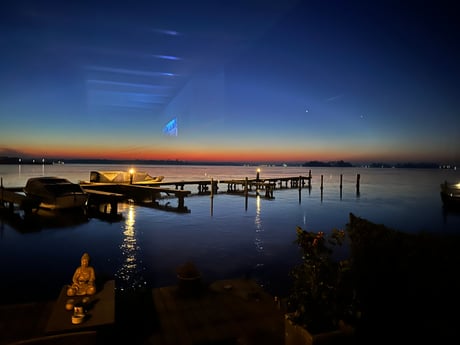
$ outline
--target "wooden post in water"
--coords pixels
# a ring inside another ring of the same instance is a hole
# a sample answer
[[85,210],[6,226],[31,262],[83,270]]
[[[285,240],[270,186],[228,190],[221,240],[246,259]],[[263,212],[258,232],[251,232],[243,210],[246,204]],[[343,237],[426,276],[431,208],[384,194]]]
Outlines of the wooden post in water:
[[212,217],[213,215],[213,199],[214,189],[213,182],[213,178],[211,178],[211,184],[210,201],[211,201],[210,204],[210,213]]
[[320,188],[322,192],[323,189],[323,175],[321,175],[321,183]]
[[356,194],[359,195],[360,193],[360,175],[358,172],[357,176],[356,185]]
[[247,210],[248,206],[248,177],[246,177],[245,180],[244,192],[245,194],[245,210]]
[[309,174],[308,187],[311,188],[311,177],[312,179],[311,168],[309,171]]
[[340,200],[342,200],[342,191],[343,183],[342,185],[343,178],[343,174],[340,174]]

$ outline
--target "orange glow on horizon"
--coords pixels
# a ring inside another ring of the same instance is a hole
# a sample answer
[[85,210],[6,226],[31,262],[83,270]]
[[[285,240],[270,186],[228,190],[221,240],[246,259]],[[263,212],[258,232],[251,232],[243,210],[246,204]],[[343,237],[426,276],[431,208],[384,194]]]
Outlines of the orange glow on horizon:
[[267,163],[274,162],[287,163],[292,162],[301,163],[311,161],[337,161],[341,160],[352,163],[359,162],[392,162],[399,161],[404,162],[439,161],[442,157],[431,158],[420,155],[405,155],[389,152],[355,152],[351,150],[313,149],[299,149],[295,150],[278,148],[274,149],[269,147],[253,149],[249,148],[197,148],[189,147],[185,149],[159,147],[155,149],[145,148],[140,149],[132,148],[125,148],[105,146],[89,147],[65,147],[64,145],[57,148],[42,148],[30,147],[22,148],[23,155],[17,157],[52,160],[81,159],[133,160],[183,161],[194,162],[216,162]]

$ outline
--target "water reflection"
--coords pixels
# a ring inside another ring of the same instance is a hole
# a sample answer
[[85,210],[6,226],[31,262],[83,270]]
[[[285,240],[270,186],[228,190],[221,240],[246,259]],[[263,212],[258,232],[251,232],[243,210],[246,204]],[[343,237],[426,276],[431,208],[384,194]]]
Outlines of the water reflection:
[[134,204],[128,204],[127,207],[125,221],[123,225],[123,240],[120,247],[123,260],[121,266],[117,271],[116,276],[119,280],[118,284],[121,290],[130,289],[135,289],[146,285],[146,282],[142,274],[143,269],[140,264],[140,260],[138,259],[140,248],[137,242],[135,223],[136,223],[136,209]]
[[[262,221],[260,203],[261,200],[260,195],[257,195],[256,200],[256,216],[254,220],[254,224],[256,228],[256,234],[254,239],[254,243],[256,247],[256,251],[260,254],[264,254],[264,241],[262,237],[264,230],[262,223]],[[262,267],[264,264],[261,262],[256,265],[257,268]]]
[[264,252],[264,242],[262,236],[261,236],[264,230],[262,225],[261,214],[261,199],[260,195],[257,195],[256,200],[256,208],[255,225],[256,231],[255,238],[254,242],[256,247],[257,252],[262,253]]
[[87,223],[89,219],[84,210],[66,210],[54,211],[41,208],[32,213],[25,213],[18,209],[12,210],[0,208],[0,225],[3,229],[5,223],[20,233],[26,234],[54,228],[74,228],[75,226]]

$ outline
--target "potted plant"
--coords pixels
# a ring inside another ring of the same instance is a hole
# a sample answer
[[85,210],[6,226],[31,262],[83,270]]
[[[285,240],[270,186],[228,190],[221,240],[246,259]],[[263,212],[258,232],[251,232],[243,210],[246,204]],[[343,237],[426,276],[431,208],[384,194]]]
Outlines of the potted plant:
[[351,270],[350,259],[338,260],[334,255],[334,249],[343,244],[346,238],[345,231],[334,229],[328,236],[321,232],[309,232],[297,226],[296,230],[297,236],[295,242],[301,250],[301,262],[290,271],[292,282],[291,291],[287,299],[286,330],[285,339],[287,345],[300,344],[335,343],[348,341],[354,329],[350,324],[356,313],[356,303]]

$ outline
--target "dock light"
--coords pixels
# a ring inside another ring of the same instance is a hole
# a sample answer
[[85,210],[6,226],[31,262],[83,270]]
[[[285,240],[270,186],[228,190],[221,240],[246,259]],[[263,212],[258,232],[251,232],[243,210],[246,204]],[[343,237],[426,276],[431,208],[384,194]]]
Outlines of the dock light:
[[258,168],[257,170],[256,179],[258,183],[260,176],[260,168]]
[[130,184],[134,183],[133,182],[133,176],[135,171],[132,167],[129,171],[130,177]]

